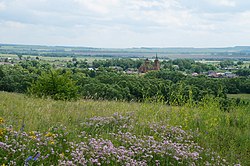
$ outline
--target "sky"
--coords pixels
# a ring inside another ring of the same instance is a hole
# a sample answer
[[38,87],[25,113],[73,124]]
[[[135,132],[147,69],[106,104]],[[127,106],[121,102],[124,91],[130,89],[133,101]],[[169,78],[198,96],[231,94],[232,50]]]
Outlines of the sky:
[[0,43],[17,44],[51,45],[95,47],[108,48],[152,47],[218,47],[245,46],[250,45],[250,0],[0,0]]

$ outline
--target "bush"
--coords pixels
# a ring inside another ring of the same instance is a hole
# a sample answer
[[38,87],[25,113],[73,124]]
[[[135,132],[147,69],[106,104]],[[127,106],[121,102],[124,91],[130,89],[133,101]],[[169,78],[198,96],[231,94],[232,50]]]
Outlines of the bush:
[[34,82],[28,90],[29,93],[38,97],[50,97],[55,100],[74,100],[78,98],[78,87],[77,87],[75,82],[70,78],[70,74],[69,72],[63,73],[59,73],[61,72],[57,70],[53,71],[51,69],[48,73],[44,73],[40,76],[36,82]]

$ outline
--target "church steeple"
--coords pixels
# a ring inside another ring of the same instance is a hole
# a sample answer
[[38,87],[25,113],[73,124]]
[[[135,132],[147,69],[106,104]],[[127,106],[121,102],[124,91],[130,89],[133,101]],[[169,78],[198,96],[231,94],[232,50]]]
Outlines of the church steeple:
[[160,62],[158,58],[157,53],[156,54],[155,59],[153,65],[152,65],[150,60],[147,58],[146,59],[144,63],[144,64],[141,65],[138,70],[139,73],[147,73],[149,71],[156,70],[160,70]]
[[154,70],[160,70],[160,63],[156,52],[156,56],[154,62],[154,68],[153,66]]
[[156,58],[154,59],[158,60],[158,57],[156,52]]

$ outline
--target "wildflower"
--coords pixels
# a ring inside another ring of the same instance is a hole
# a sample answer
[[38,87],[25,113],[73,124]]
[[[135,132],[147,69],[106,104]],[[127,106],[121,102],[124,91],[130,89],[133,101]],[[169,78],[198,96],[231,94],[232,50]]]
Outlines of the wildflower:
[[0,129],[0,137],[3,136],[6,130],[1,128]]
[[33,158],[34,162],[35,161],[40,157],[40,152],[37,152]]
[[32,161],[32,156],[29,156],[25,161],[25,166],[28,166],[28,163],[31,159]]
[[42,157],[42,161],[43,160],[49,157],[50,155],[48,153],[47,155]]
[[64,158],[64,153],[61,153],[59,156],[62,158]]
[[1,142],[0,143],[0,148],[5,149],[7,148],[5,147],[8,147],[5,143]]
[[29,134],[31,136],[28,136],[32,139],[36,139],[36,136],[34,131],[33,131],[29,132]]
[[56,143],[54,141],[50,141],[50,144],[53,145]]
[[31,135],[35,135],[35,133],[36,132],[32,131],[28,133]]
[[24,161],[26,162],[30,161],[32,158],[32,156],[30,156]]
[[47,137],[51,137],[55,135],[50,132],[49,132],[45,135]]
[[0,124],[3,124],[4,122],[4,120],[1,116],[0,118]]

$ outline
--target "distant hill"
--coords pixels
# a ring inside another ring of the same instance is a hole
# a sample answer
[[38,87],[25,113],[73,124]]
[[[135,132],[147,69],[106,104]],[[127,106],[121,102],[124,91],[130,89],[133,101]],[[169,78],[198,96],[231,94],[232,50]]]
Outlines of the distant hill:
[[80,56],[91,56],[95,57],[102,56],[100,57],[133,58],[138,58],[153,57],[157,53],[160,58],[168,58],[172,59],[179,58],[204,59],[233,59],[250,60],[250,46],[237,46],[233,47],[213,48],[204,48],[182,47],[169,47],[163,48],[151,47],[129,48],[104,48],[82,47],[58,46],[29,45],[4,44],[0,44],[0,53],[5,54],[15,54],[47,56],[60,57],[64,57],[71,56],[69,57]]

